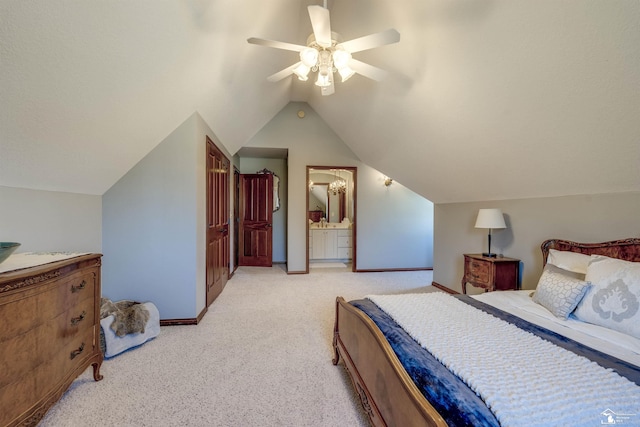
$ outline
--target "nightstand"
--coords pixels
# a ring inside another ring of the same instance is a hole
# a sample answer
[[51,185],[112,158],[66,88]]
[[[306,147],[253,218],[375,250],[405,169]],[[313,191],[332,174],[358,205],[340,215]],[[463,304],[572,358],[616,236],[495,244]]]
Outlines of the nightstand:
[[499,290],[515,290],[518,288],[519,268],[520,260],[506,257],[485,257],[481,254],[464,254],[464,274],[462,280],[462,288],[463,294],[466,294],[466,285],[468,283],[474,286],[484,288],[485,292]]

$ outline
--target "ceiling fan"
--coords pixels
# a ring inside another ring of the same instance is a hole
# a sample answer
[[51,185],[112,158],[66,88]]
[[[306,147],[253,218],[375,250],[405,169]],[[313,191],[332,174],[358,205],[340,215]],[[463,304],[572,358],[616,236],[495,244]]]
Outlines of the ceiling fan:
[[387,75],[386,71],[352,58],[352,54],[381,46],[398,42],[400,38],[399,31],[391,29],[343,42],[339,34],[331,31],[329,11],[324,0],[324,6],[314,5],[307,6],[313,30],[312,34],[308,37],[306,46],[252,37],[247,39],[248,43],[281,49],[299,52],[300,61],[268,77],[267,81],[276,82],[294,73],[302,81],[306,81],[310,72],[319,72],[315,84],[320,87],[323,96],[334,94],[334,72],[339,73],[342,83],[348,79],[356,73],[379,82]]

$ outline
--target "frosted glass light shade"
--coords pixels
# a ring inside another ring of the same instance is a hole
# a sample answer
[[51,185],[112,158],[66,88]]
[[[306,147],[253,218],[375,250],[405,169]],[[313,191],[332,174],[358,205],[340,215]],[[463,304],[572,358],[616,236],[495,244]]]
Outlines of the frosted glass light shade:
[[311,47],[307,47],[300,52],[300,58],[302,63],[308,67],[311,68],[317,64],[319,54],[317,50]]
[[346,51],[342,50],[337,50],[335,51],[334,51],[332,56],[334,65],[338,69],[340,69],[347,66],[352,57],[350,53]]
[[342,78],[342,82],[346,81],[355,74],[355,71],[350,68],[347,66],[340,68],[338,71]]
[[323,87],[329,86],[331,85],[330,74],[328,70],[325,70],[321,68],[318,74],[317,79],[315,84],[318,86]]
[[298,79],[302,81],[307,81],[308,79],[308,75],[310,71],[309,67],[302,63],[300,63],[293,71],[293,73],[297,75]]

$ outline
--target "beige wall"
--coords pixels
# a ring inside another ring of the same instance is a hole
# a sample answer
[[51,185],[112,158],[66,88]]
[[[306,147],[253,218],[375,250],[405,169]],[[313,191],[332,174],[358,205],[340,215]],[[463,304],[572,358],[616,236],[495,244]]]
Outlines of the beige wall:
[[508,229],[494,231],[492,242],[492,252],[521,260],[522,289],[535,289],[542,267],[540,244],[546,239],[559,238],[581,242],[598,242],[640,236],[640,192],[511,200],[471,203],[436,204],[434,208],[434,281],[461,292],[461,280],[463,272],[463,253],[478,253],[487,250],[487,230],[474,229],[478,208],[502,208]]
[[162,319],[194,318],[205,308],[206,299],[206,135],[222,150],[226,150],[198,113],[194,113],[170,134],[104,194],[102,198],[103,262],[102,275],[103,295],[113,300],[128,299],[153,302],[158,308]]
[[[433,206],[431,202],[396,182],[389,187],[385,187],[382,173],[362,163],[335,133],[331,130],[317,113],[306,103],[292,102],[286,106],[246,144],[247,147],[288,148],[287,225],[287,267],[289,272],[301,272],[306,270],[307,238],[307,166],[357,166],[357,217],[356,222],[357,242],[357,269],[425,268],[433,265],[432,248]],[[300,109],[306,112],[302,120],[297,114]]]
[[102,252],[101,214],[102,204],[101,196],[51,191],[35,190],[0,186],[0,241],[10,241],[22,243],[16,252],[62,251],[83,252]]

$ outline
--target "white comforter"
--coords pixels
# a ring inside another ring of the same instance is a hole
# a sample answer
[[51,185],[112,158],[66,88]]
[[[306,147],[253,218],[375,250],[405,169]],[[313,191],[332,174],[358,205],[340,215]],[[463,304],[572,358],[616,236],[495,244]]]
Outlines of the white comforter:
[[503,426],[591,426],[601,424],[606,411],[629,415],[629,424],[640,421],[640,387],[619,375],[567,350],[558,347],[538,337],[442,293],[369,296],[372,301],[390,315],[419,343],[472,388],[485,402]]
[[[529,295],[534,291],[528,290],[521,291],[490,292],[472,296],[475,299],[515,315],[526,320],[579,342],[590,347],[640,367],[640,339],[614,330],[580,321],[571,315],[566,321],[555,316],[545,308],[533,301]],[[640,424],[640,414],[637,420]]]

